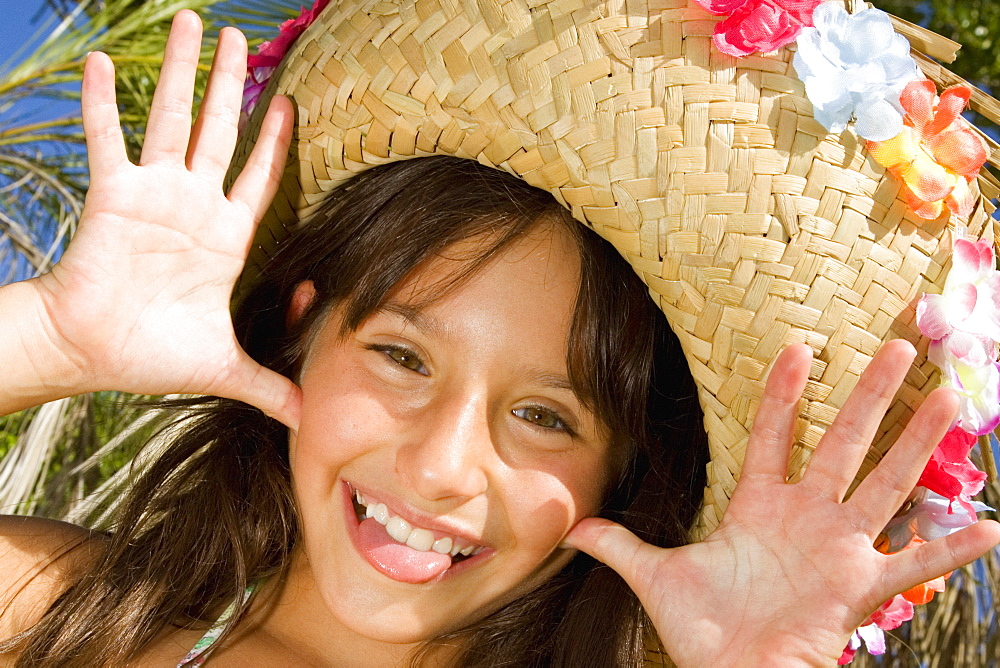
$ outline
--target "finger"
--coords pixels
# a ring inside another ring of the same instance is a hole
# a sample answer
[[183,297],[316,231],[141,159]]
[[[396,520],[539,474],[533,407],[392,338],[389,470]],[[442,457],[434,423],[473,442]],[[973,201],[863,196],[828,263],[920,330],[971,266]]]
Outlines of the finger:
[[272,99],[261,127],[259,137],[244,167],[231,188],[229,195],[231,202],[244,204],[255,223],[261,219],[278,189],[285,166],[294,120],[294,114],[290,101],[283,96],[277,96]]
[[816,494],[839,502],[844,497],[853,481],[883,417],[904,378],[915,355],[915,350],[907,341],[899,339],[884,344],[871,361],[831,426],[824,435],[811,458],[802,483],[814,489]]
[[617,572],[641,598],[642,593],[640,589],[651,579],[643,577],[643,573],[650,569],[657,554],[664,551],[643,541],[623,526],[609,520],[598,518],[586,518],[577,524],[564,539],[563,545],[583,551],[602,562]]
[[939,388],[929,395],[909,422],[903,433],[878,465],[857,488],[848,503],[863,512],[869,523],[868,529],[872,538],[880,532],[912,493],[931,454],[947,432],[958,410],[959,403],[957,395],[950,389]]
[[948,573],[981,557],[1000,544],[1000,524],[990,520],[982,520],[951,535],[888,556],[886,563],[886,586],[889,591],[883,592],[883,598],[888,599],[896,593],[904,591]]
[[105,53],[94,52],[89,54],[86,61],[81,95],[82,115],[88,154],[88,162],[92,180],[95,181],[112,174],[128,161],[123,134],[121,130],[116,98],[114,80],[114,64]]
[[163,161],[184,163],[191,127],[191,111],[195,78],[200,55],[201,23],[197,15],[189,10],[182,10],[175,15],[167,43],[162,67],[153,98],[140,160],[140,164]]
[[800,344],[788,347],[778,357],[768,377],[763,396],[756,413],[740,478],[741,482],[757,478],[781,482],[786,480],[789,455],[794,436],[794,432],[799,403],[808,378],[812,354],[808,346]]
[[190,170],[201,173],[211,180],[221,182],[227,170],[237,140],[239,116],[244,82],[246,74],[247,50],[246,40],[241,32],[234,28],[226,28],[221,31],[206,91],[192,134],[187,156],[187,165]]
[[289,379],[260,365],[244,354],[230,378],[230,383],[217,394],[238,400],[256,407],[285,425],[294,431],[298,430],[301,407],[301,389]]

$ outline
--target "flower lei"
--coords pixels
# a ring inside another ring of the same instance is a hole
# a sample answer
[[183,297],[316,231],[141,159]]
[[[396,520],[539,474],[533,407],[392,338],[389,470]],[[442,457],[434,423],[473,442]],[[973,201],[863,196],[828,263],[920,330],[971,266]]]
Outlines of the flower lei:
[[[987,159],[987,145],[960,116],[972,94],[967,86],[952,86],[937,97],[934,83],[921,77],[905,38],[895,33],[887,13],[871,8],[849,15],[841,6],[821,0],[694,0],[711,13],[727,16],[716,25],[712,41],[721,52],[738,57],[773,51],[797,41],[793,65],[804,82],[817,119],[829,132],[840,133],[852,122],[874,158],[903,183],[902,192],[917,216],[934,221],[947,209],[958,216],[968,216],[977,200],[970,186]],[[961,399],[960,418],[937,447],[923,473],[908,508],[891,521],[875,546],[885,553],[898,552],[950,534],[977,521],[976,513],[993,509],[971,499],[982,490],[987,476],[968,459],[978,437],[1000,427],[1000,362],[996,351],[1000,338],[1000,275],[990,243],[959,238],[955,241],[952,267],[941,295],[925,294],[917,306],[917,326],[931,341],[928,358],[943,371],[943,383],[957,391]],[[874,655],[885,653],[885,633],[912,619],[915,606],[927,603],[945,587],[943,576],[898,595],[884,604],[853,633],[837,665],[849,664],[862,644]],[[241,116],[242,127],[282,59],[299,36],[314,22],[331,0],[314,0],[312,7],[280,25],[279,35],[249,56]]]
[[[987,159],[988,146],[961,116],[972,94],[968,86],[952,86],[938,96],[935,83],[923,78],[910,53],[909,41],[895,32],[888,14],[871,7],[850,16],[840,5],[819,0],[694,0],[708,11],[726,17],[716,25],[712,40],[719,51],[737,57],[774,50],[797,41],[793,64],[814,107],[814,117],[831,133],[841,133],[852,121],[856,134],[866,140],[870,155],[901,182],[901,192],[916,216],[934,221],[946,212],[969,216],[978,200],[971,186]],[[895,517],[880,536],[875,548],[890,554],[951,534],[977,521],[976,513],[993,509],[971,499],[982,490],[986,477],[968,457],[978,438],[1000,427],[1000,363],[996,352],[1000,337],[1000,275],[990,243],[957,238],[951,268],[942,293],[924,295],[917,306],[917,326],[931,341],[928,359],[942,370],[943,384],[951,387],[960,395],[960,417],[935,450],[906,509]],[[944,591],[946,575],[916,587],[884,603],[854,633],[837,664],[849,664],[863,644],[871,655],[885,653],[884,631],[894,629],[913,617],[914,606],[929,602],[937,592]]]

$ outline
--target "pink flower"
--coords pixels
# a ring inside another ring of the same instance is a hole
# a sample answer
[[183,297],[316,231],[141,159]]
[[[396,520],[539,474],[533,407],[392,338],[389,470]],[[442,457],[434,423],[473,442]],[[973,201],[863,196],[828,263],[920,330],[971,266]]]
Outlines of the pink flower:
[[914,610],[914,605],[908,601],[901,595],[897,595],[893,598],[885,603],[869,617],[870,622],[876,625],[883,630],[891,630],[897,628],[907,621],[913,618]]
[[941,295],[926,294],[917,305],[916,321],[921,333],[933,340],[929,349],[928,359],[942,370],[945,384],[953,387],[961,396],[961,425],[964,430],[977,435],[988,433],[1000,425],[1000,368],[997,364],[996,342],[1000,340],[1000,273],[995,268],[995,256],[991,244],[983,239],[975,242],[960,238],[955,242],[952,266]]
[[296,40],[318,17],[331,0],[315,0],[310,10],[302,8],[298,17],[283,22],[279,28],[279,34],[274,40],[262,43],[257,50],[257,54],[248,55],[248,69],[240,115],[240,128],[244,125],[278,65]]
[[329,4],[330,0],[315,0],[311,9],[300,8],[300,15],[296,18],[287,20],[279,26],[279,34],[275,39],[269,42],[263,42],[258,48],[258,54],[248,56],[248,67],[276,67],[295,41],[316,19],[322,10]]
[[713,39],[717,48],[724,53],[735,56],[745,56],[757,51],[766,52],[773,51],[792,42],[797,38],[803,27],[812,26],[812,12],[824,0],[695,0],[704,8],[716,14],[731,14],[717,25]]
[[[954,246],[952,265],[942,295],[926,294],[919,302],[917,308],[917,324],[922,334],[932,339],[942,339],[956,329],[971,334],[987,337],[993,341],[1000,341],[1000,272],[996,271],[994,251],[989,242],[981,240],[974,243],[965,239],[957,239]],[[995,359],[995,355],[990,354],[990,359]]]
[[926,466],[917,484],[953,501],[961,497],[969,500],[983,489],[986,473],[979,471],[968,457],[977,440],[975,435],[970,434],[956,427],[951,429],[938,445]]
[[914,606],[900,594],[885,603],[874,613],[852,635],[847,647],[838,661],[838,665],[844,665],[852,661],[863,640],[869,654],[878,655],[885,653],[885,639],[883,631],[897,628],[903,623],[913,618]]

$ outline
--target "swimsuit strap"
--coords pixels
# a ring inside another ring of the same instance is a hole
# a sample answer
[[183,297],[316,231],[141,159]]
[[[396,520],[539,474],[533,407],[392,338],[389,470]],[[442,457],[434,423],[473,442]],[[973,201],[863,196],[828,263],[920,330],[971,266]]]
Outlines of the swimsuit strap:
[[216,642],[221,635],[226,625],[238,608],[245,604],[260,583],[254,583],[246,588],[240,600],[234,602],[229,605],[215,623],[194,646],[188,654],[178,663],[177,668],[194,668],[202,666],[215,646]]

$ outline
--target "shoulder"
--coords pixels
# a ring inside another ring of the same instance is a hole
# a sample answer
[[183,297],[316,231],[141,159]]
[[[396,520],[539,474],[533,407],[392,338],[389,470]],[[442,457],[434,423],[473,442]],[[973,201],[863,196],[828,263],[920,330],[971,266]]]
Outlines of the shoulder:
[[38,621],[52,602],[62,591],[68,578],[95,559],[104,543],[103,535],[69,523],[33,517],[11,516],[0,516],[0,639],[7,638],[29,627]]

